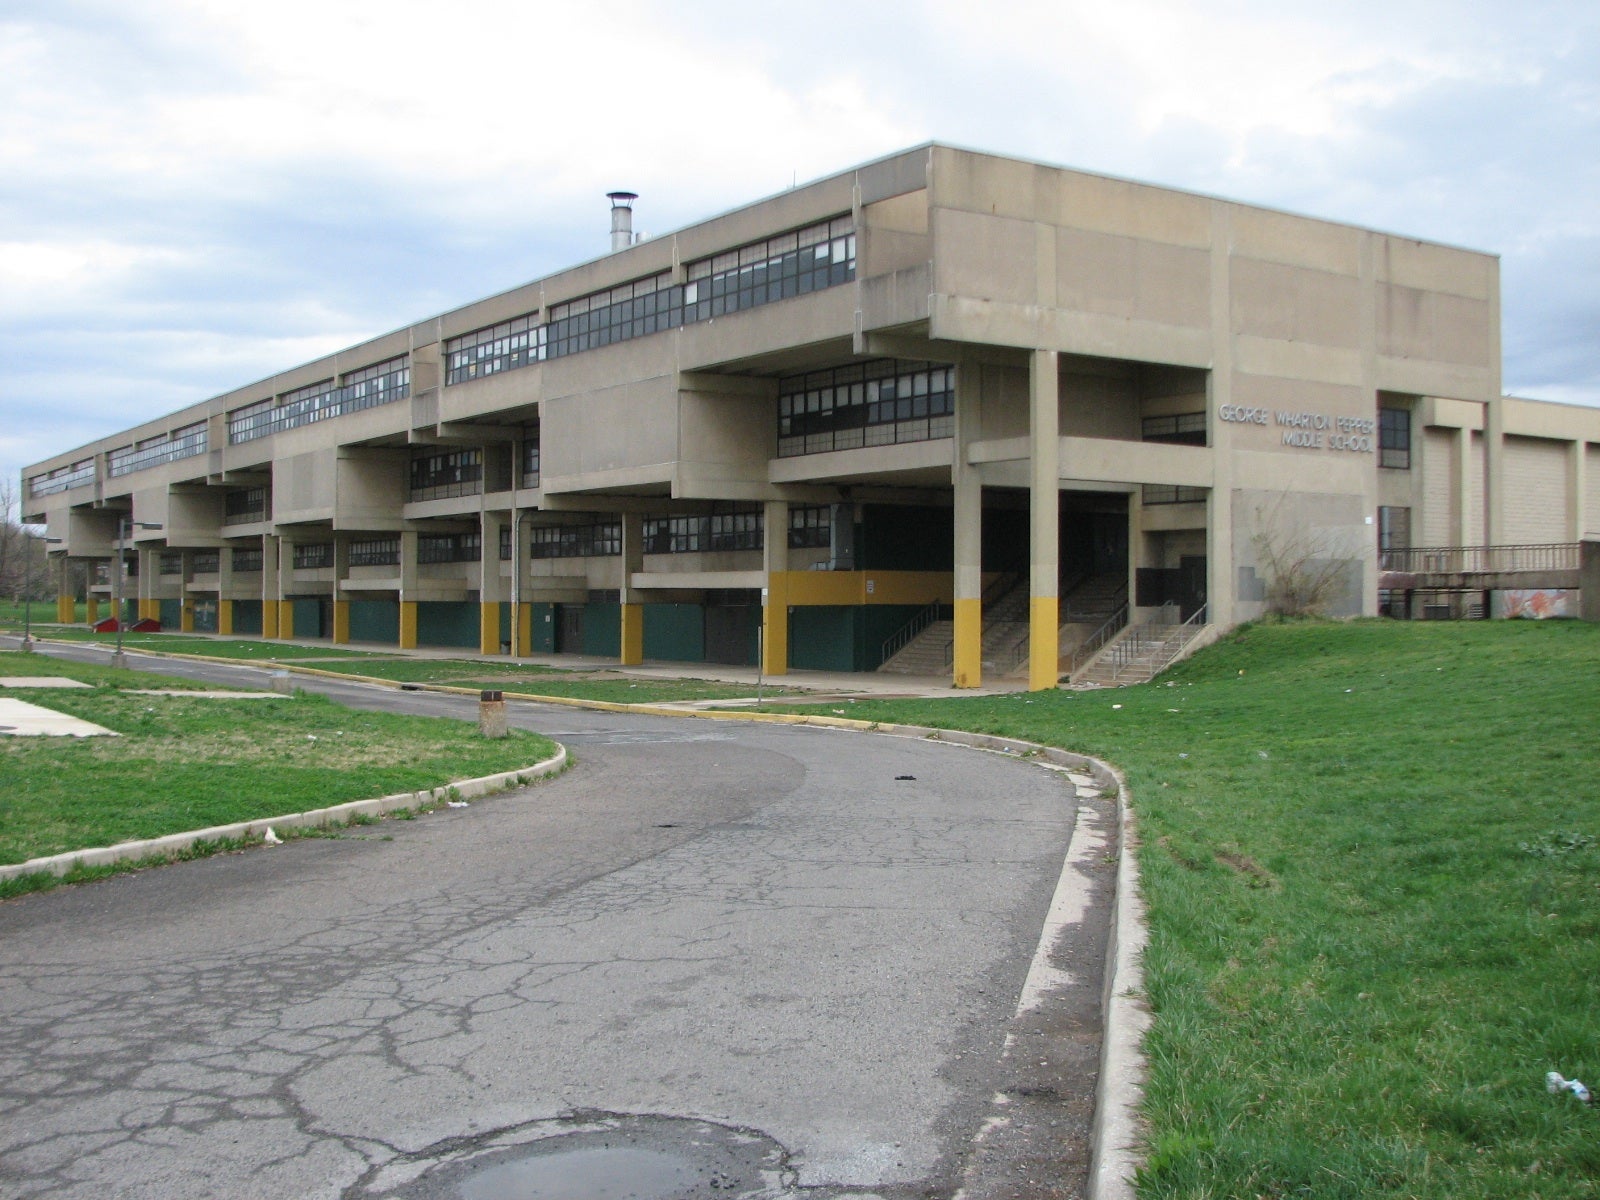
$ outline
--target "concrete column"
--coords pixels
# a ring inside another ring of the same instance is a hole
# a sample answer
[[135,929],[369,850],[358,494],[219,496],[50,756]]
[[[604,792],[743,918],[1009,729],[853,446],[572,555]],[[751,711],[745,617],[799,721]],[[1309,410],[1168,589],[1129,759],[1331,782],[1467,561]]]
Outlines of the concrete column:
[[[64,594],[58,597],[58,620],[64,623],[72,623],[75,616],[75,604],[74,597],[69,594]],[[99,621],[99,598],[91,594],[86,598],[86,622],[92,626]]]
[[1210,262],[1210,331],[1212,362],[1207,378],[1207,431],[1213,477],[1207,500],[1207,601],[1209,621],[1232,625],[1236,620],[1236,565],[1234,561],[1233,513],[1233,424],[1219,419],[1220,408],[1233,402],[1232,329],[1230,267],[1232,232],[1227,204],[1212,204]]
[[622,541],[622,562],[620,598],[620,663],[624,666],[637,665],[643,661],[643,607],[633,587],[633,573],[642,570],[643,548],[642,524],[643,516],[640,512],[630,511],[621,514]]
[[1450,525],[1451,531],[1450,544],[1460,546],[1473,541],[1471,514],[1473,503],[1484,504],[1484,498],[1475,494],[1471,481],[1472,455],[1472,430],[1463,426],[1455,430],[1453,450],[1454,468],[1454,511]]
[[231,635],[233,631],[233,603],[231,596],[233,585],[233,547],[225,546],[218,550],[217,631],[219,635]]
[[980,472],[967,461],[968,447],[980,437],[981,382],[978,365],[968,362],[957,364],[956,373],[952,482],[954,502],[953,527],[953,685],[959,688],[975,688],[982,683],[982,596],[983,588],[981,554],[982,518],[982,489]]
[[336,532],[333,536],[332,627],[331,638],[332,644],[347,644],[349,640],[349,602],[344,586],[349,577],[349,534]]
[[1585,535],[1586,463],[1586,440],[1580,436],[1568,445],[1569,464],[1568,477],[1568,541],[1582,541]]
[[415,597],[418,586],[418,533],[414,530],[406,530],[401,532],[398,647],[402,649],[416,649],[418,644],[418,612]]
[[1580,548],[1580,617],[1589,622],[1600,622],[1600,539],[1583,539]]
[[281,539],[273,535],[267,534],[262,537],[262,580],[261,585],[262,623],[261,636],[265,639],[276,639],[280,637],[279,618],[281,591],[280,587],[281,569]]
[[506,599],[508,581],[500,572],[499,543],[501,530],[507,526],[507,513],[486,511],[481,514],[480,609],[480,653],[487,655],[499,654],[501,644],[500,631],[502,606]]
[[180,632],[192,634],[195,630],[195,600],[190,588],[193,578],[193,550],[182,550],[181,555],[182,567],[180,577]]
[[[57,600],[57,622],[63,624],[72,624],[75,618],[75,598],[72,592],[70,582],[71,577],[68,559],[63,555],[55,561]],[[97,618],[94,607],[95,601],[91,591],[88,601],[90,606],[88,619],[91,626]],[[92,584],[92,570],[90,579]]]
[[1058,352],[1038,350],[1032,352],[1030,367],[1030,617],[1029,690],[1044,690],[1056,687],[1059,680],[1059,494],[1060,463]]
[[789,504],[782,500],[765,502],[763,517],[763,572],[765,583],[763,600],[762,671],[764,675],[787,675],[789,667],[788,623]]
[[137,596],[136,617],[141,620],[145,619],[160,620],[160,599],[154,594],[159,585],[161,552],[157,549],[140,548],[136,552],[139,564],[139,572],[135,591]]
[[1505,540],[1506,517],[1505,512],[1506,491],[1504,483],[1504,420],[1501,402],[1497,399],[1487,402],[1485,413],[1485,492],[1487,500],[1487,511],[1485,517],[1485,543],[1491,545],[1503,544]]

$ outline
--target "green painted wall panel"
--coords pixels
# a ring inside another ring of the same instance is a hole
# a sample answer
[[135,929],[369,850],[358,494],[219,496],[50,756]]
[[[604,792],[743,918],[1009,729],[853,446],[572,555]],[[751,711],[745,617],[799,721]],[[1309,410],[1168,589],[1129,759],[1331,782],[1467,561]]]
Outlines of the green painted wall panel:
[[244,600],[233,602],[233,630],[237,634],[259,635],[262,630],[262,603],[258,600]]
[[790,609],[789,626],[789,664],[791,668],[836,671],[854,671],[856,634],[854,622],[855,606],[797,606]]
[[620,603],[590,603],[585,606],[582,654],[604,657],[616,657],[620,655]]
[[479,645],[479,607],[477,603],[464,602],[419,602],[417,612],[418,646],[466,647],[476,650]]
[[163,599],[159,601],[160,611],[159,619],[164,631],[175,632],[181,630],[181,601],[174,599]]
[[349,638],[355,642],[375,642],[398,646],[399,636],[399,601],[379,600],[351,600],[349,604]]
[[701,605],[684,603],[661,603],[643,605],[643,654],[645,658],[670,661],[701,662],[705,659],[704,614]]
[[293,636],[297,638],[321,638],[330,635],[324,623],[324,605],[330,603],[314,597],[295,597],[293,601]]
[[200,633],[216,634],[218,630],[218,616],[217,601],[212,599],[204,599],[196,602],[194,609],[194,631]]
[[555,626],[554,605],[548,602],[535,602],[530,605],[531,623],[529,653],[544,654],[555,653]]

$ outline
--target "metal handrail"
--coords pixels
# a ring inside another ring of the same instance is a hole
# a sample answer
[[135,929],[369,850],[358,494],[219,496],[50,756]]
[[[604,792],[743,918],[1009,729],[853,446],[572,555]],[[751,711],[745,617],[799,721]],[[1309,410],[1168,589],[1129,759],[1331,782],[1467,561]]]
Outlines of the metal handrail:
[[1581,542],[1535,544],[1469,545],[1393,549],[1380,551],[1380,568],[1385,571],[1413,574],[1439,573],[1458,574],[1482,574],[1537,570],[1575,570],[1580,566]]
[[1092,634],[1074,650],[1068,677],[1074,674],[1092,658],[1108,642],[1128,624],[1129,606],[1125,600],[1120,607]]
[[1176,656],[1207,624],[1208,605],[1202,604],[1196,612],[1176,629],[1181,634],[1186,630],[1191,631],[1180,637],[1170,637],[1152,662],[1152,678],[1170,664]]
[[909,621],[882,643],[880,665],[885,663],[932,623],[939,619],[939,614],[943,606],[938,600],[931,602],[911,617]]
[[[980,594],[980,641],[983,632],[981,624],[983,612],[1006,595],[1022,581],[1022,572],[1005,572],[997,576]],[[953,669],[953,657],[954,638],[952,630],[952,637],[944,644],[944,665],[946,669]]]
[[1123,639],[1111,648],[1112,682],[1116,681],[1126,669],[1147,658],[1152,677],[1172,661],[1173,657],[1191,640],[1198,628],[1185,636],[1176,636],[1196,626],[1204,626],[1208,605],[1202,605],[1192,616],[1179,625],[1151,624],[1133,627]]

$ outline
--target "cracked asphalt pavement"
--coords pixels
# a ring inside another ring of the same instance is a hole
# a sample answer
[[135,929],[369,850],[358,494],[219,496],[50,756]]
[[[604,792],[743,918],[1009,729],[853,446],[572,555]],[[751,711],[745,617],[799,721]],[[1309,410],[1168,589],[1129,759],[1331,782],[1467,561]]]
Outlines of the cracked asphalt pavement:
[[[0,903],[0,1194],[10,1198],[539,1196],[527,1181],[471,1191],[476,1169],[573,1135],[631,1147],[640,1162],[687,1138],[727,1161],[680,1185],[683,1195],[945,1196],[1081,1194],[1098,1037],[1101,935],[1086,925],[1055,948],[1060,976],[1046,1003],[1018,1016],[1018,1000],[1078,817],[1104,828],[1110,813],[1077,799],[1066,776],[1028,763],[929,741],[775,725],[681,720],[512,703],[510,720],[566,743],[576,760],[565,776],[455,809],[119,877]],[[298,679],[355,705],[471,718],[474,699]],[[265,684],[261,670],[146,660],[151,669],[219,682]],[[1110,867],[1101,866],[1095,894],[1109,896]]]

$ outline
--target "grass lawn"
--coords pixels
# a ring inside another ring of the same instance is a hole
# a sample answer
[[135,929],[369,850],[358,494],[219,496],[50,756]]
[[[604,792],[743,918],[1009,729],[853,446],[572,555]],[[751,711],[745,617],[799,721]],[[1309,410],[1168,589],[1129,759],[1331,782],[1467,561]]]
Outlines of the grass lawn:
[[[54,623],[58,614],[54,597],[44,601],[36,600],[32,602],[30,615],[23,602],[9,599],[0,600],[0,628],[15,626],[19,631],[29,619],[35,627],[43,623]],[[86,622],[87,606],[82,600],[75,603],[75,621]]]
[[1541,1197],[1600,1195],[1600,1110],[1545,1091],[1546,1071],[1600,1083],[1600,632],[1577,622],[1403,623],[1261,625],[1243,630],[1149,686],[1094,692],[852,705],[850,716],[1005,733],[1097,755],[1125,769],[1143,844],[1139,855],[1152,926],[1145,985],[1156,1019],[1148,1039],[1150,1154],[1138,1188],[1141,1197]]
[[[125,649],[134,651],[143,650],[255,661],[337,658],[363,659],[383,656],[374,652],[350,650],[326,645],[322,646],[243,638],[236,639],[192,636],[172,633],[132,633],[124,631],[122,641]],[[39,635],[53,639],[98,644],[108,649],[115,648],[116,633],[96,633],[86,628],[56,627],[42,631]]]
[[[129,687],[182,688],[186,685],[161,676],[69,663],[16,653],[0,653],[0,675],[63,675],[94,684],[94,690],[24,691],[13,695],[115,730],[118,738],[0,738],[0,863],[14,863],[42,855],[312,809],[353,800],[424,788],[533,764],[553,752],[552,742],[516,729],[504,740],[480,739],[474,723],[354,711],[304,692],[291,699],[230,700],[132,695]],[[0,896],[19,889],[0,884]]]

